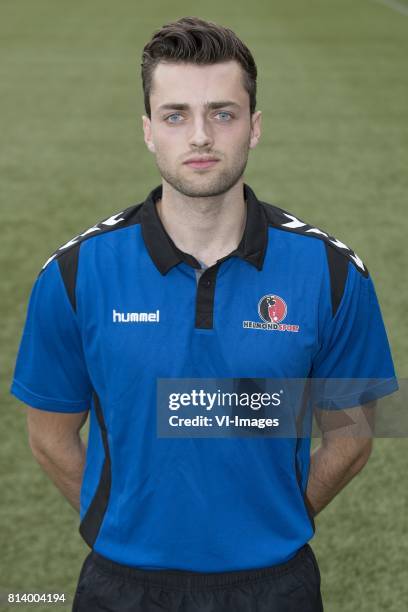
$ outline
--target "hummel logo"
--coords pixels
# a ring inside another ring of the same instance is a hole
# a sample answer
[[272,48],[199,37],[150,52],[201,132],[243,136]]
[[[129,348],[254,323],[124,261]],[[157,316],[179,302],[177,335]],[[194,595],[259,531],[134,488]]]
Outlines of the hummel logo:
[[160,311],[156,309],[156,312],[126,312],[128,313],[118,312],[114,308],[112,312],[113,323],[128,323],[151,322],[159,322]]

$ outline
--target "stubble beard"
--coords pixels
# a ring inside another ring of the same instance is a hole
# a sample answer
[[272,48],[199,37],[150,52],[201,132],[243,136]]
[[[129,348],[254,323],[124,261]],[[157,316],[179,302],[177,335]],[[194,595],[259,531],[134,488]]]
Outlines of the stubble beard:
[[197,173],[195,177],[187,178],[187,172],[195,172],[184,166],[179,172],[172,172],[165,159],[156,151],[155,161],[161,177],[165,180],[177,191],[186,196],[193,197],[211,197],[218,196],[225,193],[235,185],[244,173],[248,161],[249,149],[249,139],[247,145],[239,150],[234,156],[229,167],[217,172],[217,166],[206,173]]

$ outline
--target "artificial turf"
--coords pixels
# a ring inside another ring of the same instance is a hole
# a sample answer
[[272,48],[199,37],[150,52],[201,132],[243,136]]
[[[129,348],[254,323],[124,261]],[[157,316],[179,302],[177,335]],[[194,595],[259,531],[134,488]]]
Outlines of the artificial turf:
[[[0,312],[2,417],[1,422],[1,508],[0,609],[70,609],[80,567],[88,549],[78,534],[78,517],[36,464],[28,448],[24,408],[8,392],[30,289],[43,263],[58,246],[101,219],[143,199],[160,181],[153,159],[143,142],[140,116],[144,113],[140,74],[140,52],[154,30],[166,22],[187,15],[196,15],[231,27],[251,48],[258,66],[258,109],[263,110],[262,137],[257,149],[251,152],[245,179],[261,200],[272,202],[332,234],[355,250],[368,266],[376,286],[399,378],[407,377],[408,338],[406,320],[408,303],[406,195],[408,191],[408,17],[390,5],[370,0],[272,0],[249,3],[237,0],[199,2],[68,0],[2,0],[0,7],[0,105],[1,139],[0,156],[2,239],[0,245],[2,272]],[[325,608],[328,612],[402,612],[408,608],[408,448],[407,439],[378,439],[366,468],[316,519],[317,531],[312,543],[320,564]],[[68,603],[44,606],[7,605],[8,592],[63,592]]]

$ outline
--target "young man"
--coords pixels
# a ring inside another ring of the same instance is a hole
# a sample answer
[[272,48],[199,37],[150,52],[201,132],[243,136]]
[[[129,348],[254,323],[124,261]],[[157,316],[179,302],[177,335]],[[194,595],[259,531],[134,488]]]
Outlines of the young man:
[[[242,612],[246,611],[315,612],[322,610],[319,568],[309,543],[314,533],[314,517],[364,467],[371,450],[370,437],[337,437],[324,432],[322,445],[310,456],[310,437],[249,436],[158,437],[157,386],[159,379],[388,379],[388,384],[377,385],[369,400],[391,392],[396,386],[391,356],[373,284],[362,261],[343,243],[278,208],[259,201],[243,178],[249,151],[257,145],[261,131],[261,112],[256,110],[256,65],[250,52],[231,30],[196,18],[184,18],[161,28],[144,48],[142,70],[146,114],[143,118],[144,141],[154,157],[163,182],[140,204],[121,211],[64,244],[49,258],[34,285],[11,392],[28,404],[29,439],[35,457],[81,516],[80,533],[92,549],[82,565],[73,609],[77,611],[131,611]],[[78,433],[90,414],[90,427],[87,451]]]

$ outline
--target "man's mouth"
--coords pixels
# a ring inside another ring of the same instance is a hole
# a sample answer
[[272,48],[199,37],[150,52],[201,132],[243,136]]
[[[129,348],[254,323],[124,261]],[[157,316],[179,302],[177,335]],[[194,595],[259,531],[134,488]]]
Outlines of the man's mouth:
[[219,160],[215,159],[200,160],[196,159],[198,160],[193,160],[185,162],[185,165],[197,169],[204,169],[209,168],[215,165]]

